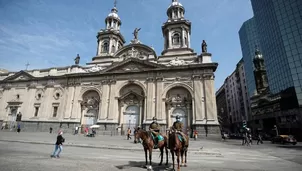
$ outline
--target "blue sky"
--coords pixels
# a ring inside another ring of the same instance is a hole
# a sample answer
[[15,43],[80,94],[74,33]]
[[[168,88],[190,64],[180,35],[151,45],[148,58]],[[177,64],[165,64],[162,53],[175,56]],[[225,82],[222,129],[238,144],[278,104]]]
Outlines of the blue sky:
[[[31,63],[28,69],[50,68],[49,67],[72,65],[74,57],[79,53],[81,57],[80,65],[90,61],[96,53],[97,42],[96,41],[96,34],[100,29],[105,27],[104,21],[113,6],[113,0],[4,0],[0,0],[0,67],[12,71],[24,70],[27,62]],[[218,62],[219,66],[216,72],[215,83],[216,90],[221,86],[227,76],[232,73],[235,68],[236,64],[242,56],[239,39],[238,32],[243,22],[252,17],[252,8],[249,0],[179,0],[184,6],[186,10],[185,17],[192,22],[192,28],[191,47],[199,54],[201,50],[200,46],[203,39],[207,40],[208,46],[208,52],[212,53],[213,57],[213,61]],[[163,39],[161,29],[161,25],[167,20],[166,11],[172,0],[118,0],[117,7],[119,11],[118,13],[122,21],[121,31],[125,38],[128,44],[133,37],[132,33],[135,27],[142,28],[139,34],[139,39],[143,43],[154,47],[158,55],[163,51]]]

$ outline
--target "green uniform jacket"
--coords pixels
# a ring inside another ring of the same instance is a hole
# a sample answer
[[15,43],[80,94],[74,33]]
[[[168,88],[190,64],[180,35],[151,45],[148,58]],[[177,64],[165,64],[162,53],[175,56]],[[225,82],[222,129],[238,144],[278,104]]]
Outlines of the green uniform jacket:
[[149,128],[155,131],[159,131],[160,129],[160,127],[158,123],[157,122],[153,122],[151,123]]
[[178,121],[176,121],[175,123],[174,121],[173,128],[178,131],[182,131],[183,127],[183,123]]

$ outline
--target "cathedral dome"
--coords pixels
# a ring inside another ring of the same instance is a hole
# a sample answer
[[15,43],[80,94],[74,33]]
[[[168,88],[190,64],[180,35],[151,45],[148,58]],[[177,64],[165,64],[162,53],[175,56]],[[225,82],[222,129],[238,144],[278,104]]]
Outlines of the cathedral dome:
[[173,1],[171,5],[170,4],[169,8],[172,7],[176,6],[183,7],[183,6],[180,2],[176,1]]
[[108,14],[108,17],[112,18],[110,17],[115,18],[119,20],[120,20],[120,18],[117,13],[118,11],[116,7],[115,7],[110,11],[112,12]]

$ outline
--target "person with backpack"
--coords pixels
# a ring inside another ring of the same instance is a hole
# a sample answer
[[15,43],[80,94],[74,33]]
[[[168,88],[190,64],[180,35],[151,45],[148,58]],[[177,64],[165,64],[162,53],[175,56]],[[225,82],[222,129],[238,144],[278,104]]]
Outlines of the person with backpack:
[[64,132],[60,131],[57,137],[57,140],[55,144],[55,149],[52,155],[50,156],[53,158],[60,158],[60,156],[59,156],[63,148],[63,142],[65,142],[65,140],[62,135],[63,133]]

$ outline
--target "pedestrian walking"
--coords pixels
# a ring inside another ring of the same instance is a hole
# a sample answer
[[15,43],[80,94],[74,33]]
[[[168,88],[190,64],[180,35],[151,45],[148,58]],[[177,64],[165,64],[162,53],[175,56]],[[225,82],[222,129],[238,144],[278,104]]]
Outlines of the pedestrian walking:
[[4,123],[3,121],[1,130],[5,129],[6,125],[5,121]]
[[131,136],[131,130],[132,129],[128,128],[127,133],[127,140],[131,139],[130,134]]
[[52,134],[53,128],[51,126],[49,129],[50,134]]
[[17,126],[17,133],[20,133],[21,129],[21,127],[19,123]]
[[76,126],[75,129],[74,135],[78,134],[78,126]]
[[262,137],[260,133],[259,132],[257,139],[258,139],[257,144],[258,146],[260,141],[261,144],[263,144]]
[[55,144],[55,149],[52,155],[50,156],[53,158],[60,158],[60,156],[59,156],[63,148],[63,142],[65,142],[65,140],[62,135],[63,133],[64,132],[60,131],[57,137],[57,140]]

